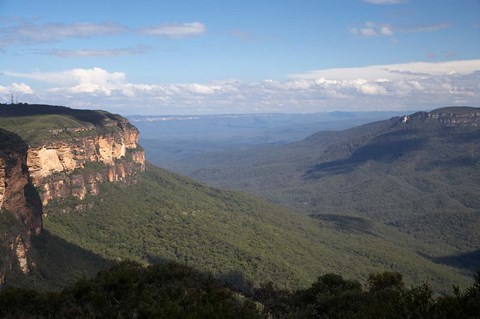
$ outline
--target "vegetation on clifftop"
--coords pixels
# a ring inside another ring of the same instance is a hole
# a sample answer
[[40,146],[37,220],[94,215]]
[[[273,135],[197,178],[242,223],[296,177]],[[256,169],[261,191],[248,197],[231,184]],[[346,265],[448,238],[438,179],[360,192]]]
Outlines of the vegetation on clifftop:
[[16,133],[30,146],[40,146],[43,142],[53,140],[66,140],[79,137],[93,136],[120,131],[116,125],[111,125],[113,121],[126,121],[122,116],[103,111],[93,110],[83,110],[73,109],[61,106],[20,104],[6,105],[0,105],[0,127],[6,130]]

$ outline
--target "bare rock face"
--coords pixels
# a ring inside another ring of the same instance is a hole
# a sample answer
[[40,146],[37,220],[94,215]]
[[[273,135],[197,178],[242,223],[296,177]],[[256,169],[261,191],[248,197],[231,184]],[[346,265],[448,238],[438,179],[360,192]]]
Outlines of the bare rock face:
[[27,273],[31,270],[28,264],[27,255],[28,250],[21,236],[19,235],[18,234],[15,241],[13,245],[12,243],[12,251],[15,251],[15,254],[17,258],[19,265],[20,268],[23,273]]
[[132,183],[135,179],[136,172],[145,170],[145,158],[143,150],[138,149],[138,130],[125,120],[114,123],[120,130],[103,135],[83,137],[68,141],[54,141],[28,150],[27,165],[33,184],[38,188],[43,206],[52,200],[72,196],[83,200],[87,194],[97,195],[99,191],[99,184],[103,182],[117,182]]
[[[145,170],[145,155],[138,143],[139,131],[125,119],[115,115],[101,116],[101,113],[87,113],[90,111],[81,111],[85,119],[93,118],[95,123],[87,124],[80,122],[78,127],[53,128],[38,134],[43,138],[28,146],[21,136],[0,128],[0,212],[3,222],[0,238],[0,248],[10,253],[0,255],[0,287],[6,282],[7,273],[15,267],[26,274],[36,265],[33,259],[31,238],[40,235],[42,228],[42,215],[48,212],[48,203],[53,200],[71,198],[84,199],[87,195],[97,196],[100,191],[100,184],[106,182],[114,182],[128,185],[136,182],[138,172]],[[59,107],[48,107],[41,108],[50,112],[74,112],[70,109]],[[74,203],[73,210],[82,210],[92,204],[85,202]],[[35,107],[26,106],[24,111],[37,115]],[[17,112],[17,108],[3,109],[4,113]],[[21,128],[12,127],[12,131],[18,129],[18,134],[22,134]]]
[[42,228],[41,213],[41,206],[32,184],[31,184],[26,164],[27,152],[27,146],[23,143],[19,137],[12,133],[8,132],[3,134],[8,134],[8,143],[4,139],[0,145],[0,208],[15,213],[16,217],[27,227],[29,234],[39,234]]
[[5,279],[5,271],[12,268],[16,259],[22,272],[28,273],[31,267],[28,258],[31,247],[30,237],[40,235],[42,228],[42,221],[41,216],[42,212],[39,197],[30,181],[26,164],[27,152],[27,145],[23,142],[19,136],[13,133],[0,130],[0,214],[12,214],[17,222],[2,234],[2,241],[1,245],[8,248],[12,252],[12,256],[1,256],[0,265],[0,286]]

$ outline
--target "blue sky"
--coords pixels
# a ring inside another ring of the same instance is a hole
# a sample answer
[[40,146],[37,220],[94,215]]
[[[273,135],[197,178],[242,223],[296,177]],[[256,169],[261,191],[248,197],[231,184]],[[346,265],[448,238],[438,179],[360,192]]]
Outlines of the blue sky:
[[164,1],[112,1],[0,0],[0,101],[9,101],[12,93],[21,101],[33,103],[49,103],[81,108],[99,108],[123,114],[186,114],[274,112],[312,112],[338,110],[393,110],[430,109],[447,105],[478,105],[480,94],[480,0],[324,0]]

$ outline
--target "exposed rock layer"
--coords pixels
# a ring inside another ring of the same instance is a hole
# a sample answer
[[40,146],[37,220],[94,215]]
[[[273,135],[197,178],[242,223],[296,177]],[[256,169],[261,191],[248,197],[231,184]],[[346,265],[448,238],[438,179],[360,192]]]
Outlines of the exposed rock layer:
[[28,150],[27,164],[33,184],[38,188],[43,206],[52,200],[72,196],[83,200],[87,194],[97,195],[99,191],[99,183],[106,182],[119,182],[130,183],[134,181],[136,171],[145,169],[145,158],[143,150],[140,150],[137,144],[139,131],[128,123],[117,122],[118,131],[96,136],[81,137],[70,141],[54,141]]
[[[90,114],[86,111],[82,111],[86,118],[95,118],[95,124],[80,124],[78,128],[74,127],[56,128],[43,132],[38,132],[40,136],[48,136],[29,145],[17,134],[0,129],[0,209],[2,214],[12,214],[8,225],[4,225],[7,230],[1,235],[0,245],[10,251],[6,256],[0,256],[0,286],[4,284],[7,273],[16,265],[21,272],[28,273],[35,265],[30,252],[32,248],[31,237],[41,234],[42,228],[42,211],[50,201],[72,197],[82,199],[89,195],[98,195],[100,191],[99,185],[103,182],[120,182],[126,185],[136,182],[136,172],[145,170],[145,156],[143,151],[138,145],[138,130],[125,119],[115,115],[104,115],[98,112]],[[75,112],[67,108],[46,106],[48,111]],[[78,203],[73,210],[79,210],[89,203]],[[34,108],[28,106],[30,112],[37,112]]]
[[428,112],[418,112],[410,116],[403,117],[403,120],[406,122],[410,119],[433,120],[438,121],[441,125],[448,126],[465,126],[476,127],[480,126],[480,112],[477,108],[463,107],[447,107]]
[[16,259],[22,272],[28,273],[30,269],[28,257],[28,253],[31,248],[30,236],[39,235],[42,229],[41,210],[41,204],[38,195],[30,181],[26,164],[27,152],[27,145],[22,141],[20,137],[13,133],[0,130],[0,208],[2,214],[13,214],[17,222],[15,225],[10,225],[2,235],[2,246],[10,249],[12,256],[1,256],[0,286],[3,282],[5,277],[5,271],[13,267],[12,261]]
[[15,213],[16,217],[25,225],[31,234],[39,234],[42,228],[41,215],[41,206],[38,200],[37,194],[31,184],[26,164],[27,152],[27,146],[22,142],[20,138],[13,133],[2,131],[3,142],[0,146],[0,209],[4,209]]

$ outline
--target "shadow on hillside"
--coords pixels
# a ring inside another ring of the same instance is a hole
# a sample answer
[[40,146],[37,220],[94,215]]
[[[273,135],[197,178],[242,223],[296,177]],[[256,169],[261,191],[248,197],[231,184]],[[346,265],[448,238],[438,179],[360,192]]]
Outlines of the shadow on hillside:
[[167,258],[156,255],[146,254],[143,259],[149,264],[164,264],[172,261],[168,259]]
[[476,250],[470,252],[453,255],[430,258],[436,263],[442,264],[446,265],[471,271],[480,271],[480,250]]
[[352,153],[351,156],[345,159],[322,163],[314,166],[308,170],[304,176],[307,179],[318,179],[328,175],[336,175],[350,172],[357,168],[360,165],[369,161],[374,161],[389,164],[408,153],[419,149],[427,141],[422,138],[411,138],[413,139],[408,139],[393,141],[374,141],[371,143],[359,148]]
[[81,278],[88,278],[93,276],[102,270],[111,266],[115,263],[80,247],[68,242],[44,229],[41,235],[32,239],[32,243],[34,251],[37,266],[32,271],[29,277],[34,278],[34,285],[43,290],[60,290]]
[[[18,173],[19,176],[26,177],[27,182],[24,186],[24,194],[25,196],[27,209],[17,209],[13,207],[8,208],[5,203],[4,208],[11,209],[15,212],[15,216],[25,224],[29,225],[29,228],[36,229],[41,227],[41,223],[42,205],[39,193],[32,183],[25,160],[27,156],[28,146],[26,142],[17,134],[0,128],[0,157],[4,160],[5,170],[4,175],[6,192],[12,191],[12,188],[8,189],[8,183],[11,183],[11,177]],[[15,193],[8,196],[18,199],[13,199],[13,202],[20,200],[17,196],[22,196]],[[13,184],[17,184],[15,180]]]
[[69,116],[77,120],[84,122],[88,122],[98,126],[100,124],[107,118],[114,120],[119,118],[117,115],[112,114],[100,111],[72,109],[67,107],[60,106],[29,104],[14,104],[12,105],[0,105],[0,116],[5,118],[12,117],[32,116],[39,115],[62,115]]
[[7,154],[13,151],[17,151],[26,152],[28,148],[27,144],[26,144],[20,136],[15,133],[8,131],[4,129],[0,128],[0,152]]

